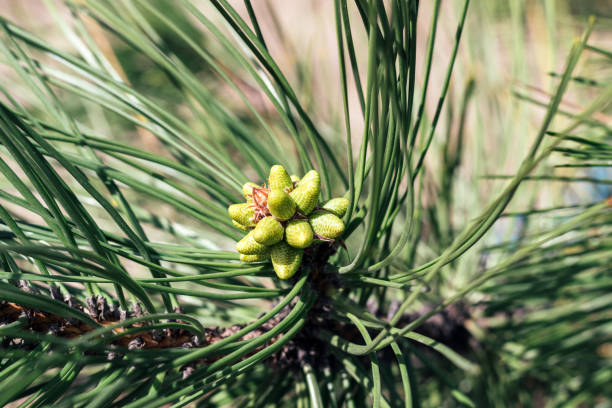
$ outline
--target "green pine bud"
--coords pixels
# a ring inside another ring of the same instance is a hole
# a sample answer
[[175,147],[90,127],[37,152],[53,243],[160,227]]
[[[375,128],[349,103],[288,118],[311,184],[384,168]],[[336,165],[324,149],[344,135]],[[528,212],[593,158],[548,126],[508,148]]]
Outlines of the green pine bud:
[[268,246],[273,245],[281,241],[283,237],[284,229],[280,222],[273,217],[269,216],[260,220],[255,227],[253,236],[256,241],[261,244]]
[[268,247],[257,242],[254,238],[254,230],[252,230],[236,244],[236,249],[240,254],[250,255],[263,254],[268,251]]
[[341,218],[344,216],[348,208],[349,200],[345,198],[332,198],[321,207],[331,212],[337,216]]
[[294,174],[295,175],[290,175],[290,178],[293,183],[298,183],[300,180],[299,176],[298,176]]
[[243,231],[249,232],[248,231],[251,229],[246,226],[239,223],[234,220],[232,220],[232,224],[237,228]]
[[253,196],[252,198],[253,191],[253,187],[257,188],[258,187],[259,187],[256,183],[252,182],[246,182],[242,187],[242,192],[245,198],[248,202],[253,202]]
[[268,195],[267,204],[269,210],[271,214],[281,220],[286,220],[291,218],[295,214],[296,208],[296,204],[291,198],[285,191],[279,189],[275,189],[270,191]]
[[343,221],[336,215],[323,210],[318,210],[309,216],[309,222],[314,232],[323,237],[331,239],[335,239],[343,233],[345,228]]
[[307,215],[314,209],[318,202],[320,191],[320,178],[318,172],[315,170],[311,170],[302,178],[294,190],[290,194],[291,197],[296,204],[300,213]]
[[273,165],[270,170],[268,182],[268,189],[273,190],[279,189],[284,191],[292,189],[293,185],[290,177],[284,167],[280,165]]
[[270,254],[268,250],[266,253],[262,254],[247,255],[243,254],[240,255],[240,261],[248,263],[257,262],[263,262],[269,260],[270,256]]
[[313,181],[319,182],[320,184],[320,178],[319,173],[315,170],[310,170],[304,175],[300,181],[301,182],[307,183]]
[[231,218],[238,223],[247,227],[254,227],[255,223],[253,222],[254,210],[250,203],[242,203],[238,204],[233,204],[228,207],[228,212]]
[[308,247],[312,244],[313,238],[313,231],[310,225],[307,220],[301,219],[295,219],[288,222],[285,229],[285,239],[288,244],[293,247],[298,248],[304,248]]
[[283,241],[282,241],[271,247],[270,253],[273,267],[275,272],[280,279],[287,279],[293,276],[297,271],[301,263],[303,251],[302,249],[293,248]]

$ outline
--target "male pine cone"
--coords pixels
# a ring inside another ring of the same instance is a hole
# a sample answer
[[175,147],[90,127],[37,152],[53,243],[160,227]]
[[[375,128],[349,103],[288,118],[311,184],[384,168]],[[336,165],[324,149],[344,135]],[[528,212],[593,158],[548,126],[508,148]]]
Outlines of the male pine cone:
[[305,249],[311,246],[318,240],[332,241],[340,236],[344,231],[345,227],[341,218],[347,212],[348,200],[344,198],[334,198],[319,206],[320,184],[320,176],[316,170],[310,171],[300,179],[297,175],[289,175],[282,165],[273,165],[270,170],[267,186],[260,186],[252,182],[244,183],[242,191],[247,202],[229,205],[228,212],[234,225],[247,233],[236,245],[242,262],[262,262],[270,260],[277,276],[281,279],[289,279],[299,270]]

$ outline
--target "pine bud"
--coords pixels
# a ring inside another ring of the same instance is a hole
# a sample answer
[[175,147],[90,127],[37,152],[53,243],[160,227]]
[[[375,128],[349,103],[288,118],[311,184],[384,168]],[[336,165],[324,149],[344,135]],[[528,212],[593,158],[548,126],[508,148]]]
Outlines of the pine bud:
[[315,170],[310,170],[304,175],[300,181],[305,183],[308,182],[315,181],[320,182],[320,178],[319,173]]
[[238,223],[243,225],[247,227],[252,227],[256,224],[253,222],[254,210],[250,203],[241,203],[239,204],[233,204],[229,206],[228,211],[231,218]]
[[268,189],[273,190],[278,189],[286,191],[292,189],[293,185],[290,177],[284,167],[280,165],[273,165],[270,170],[268,182]]
[[343,233],[345,228],[343,221],[336,215],[323,210],[318,210],[309,216],[309,222],[314,232],[323,237],[331,239],[335,239]]
[[344,216],[348,208],[349,200],[345,198],[332,198],[321,207],[331,212],[337,216],[341,218]]
[[270,253],[273,267],[275,272],[280,279],[287,279],[291,277],[296,273],[300,266],[303,252],[302,249],[293,248],[283,241],[282,241],[272,247]]
[[298,176],[294,174],[295,175],[290,175],[290,178],[293,183],[298,183],[300,180],[299,176]]
[[236,249],[239,253],[247,255],[264,254],[268,249],[268,247],[257,242],[254,238],[254,230],[252,230],[236,244]]
[[249,203],[253,202],[253,187],[258,188],[256,187],[260,187],[255,183],[253,182],[246,182],[242,187],[242,192],[245,198]]
[[285,229],[285,239],[288,244],[293,247],[298,248],[304,248],[308,247],[312,244],[313,238],[313,231],[310,225],[307,220],[301,219],[295,219],[288,222]]
[[286,220],[290,218],[295,214],[296,208],[296,204],[288,194],[284,191],[279,189],[275,189],[270,191],[268,195],[267,204],[269,210],[271,214],[281,220]]
[[283,226],[273,217],[269,216],[260,220],[255,227],[253,236],[256,241],[261,244],[268,246],[273,245],[277,243],[282,240],[283,236],[284,230]]
[[269,251],[267,251],[263,254],[259,254],[249,255],[241,254],[240,257],[240,261],[243,262],[249,263],[256,262],[263,262],[269,260],[270,256],[270,255]]
[[318,202],[320,191],[320,178],[318,172],[315,170],[311,170],[302,178],[294,190],[290,194],[291,197],[295,202],[300,213],[307,215],[314,209]]
[[246,226],[239,223],[234,220],[232,220],[232,224],[237,228],[243,231],[249,232],[248,231],[251,229],[247,227]]

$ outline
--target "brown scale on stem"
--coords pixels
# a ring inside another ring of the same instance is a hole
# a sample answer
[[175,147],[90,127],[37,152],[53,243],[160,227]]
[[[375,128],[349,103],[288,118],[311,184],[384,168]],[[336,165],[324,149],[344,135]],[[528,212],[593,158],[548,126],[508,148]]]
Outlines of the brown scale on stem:
[[[147,326],[147,322],[140,322],[131,325],[112,329],[113,334],[120,337],[106,343],[129,350],[138,349],[159,349],[204,347],[215,343],[234,334],[246,326],[236,325],[225,328],[204,328],[203,338],[199,338],[189,331],[181,329],[150,330]],[[67,319],[57,315],[23,306],[12,302],[0,301],[0,326],[20,320],[24,323],[19,329],[36,333],[43,333],[70,339],[77,338],[90,332],[96,328],[75,319]],[[86,299],[88,306],[84,308],[78,304],[71,307],[89,314],[94,320],[104,327],[123,321],[126,317],[141,315],[140,307],[136,304],[132,313],[114,313],[103,297]],[[257,337],[274,328],[291,310],[287,307],[263,325],[237,340],[246,340]],[[13,338],[6,336],[0,344],[0,348],[29,348],[35,344],[19,338]],[[223,356],[213,356],[191,363],[184,369],[184,375],[188,374],[195,365],[203,363],[210,364]],[[274,338],[242,358],[245,358],[273,343],[278,339]],[[108,359],[111,360],[120,355],[123,350],[117,349],[108,352]],[[125,330],[141,327],[141,331],[121,335]]]

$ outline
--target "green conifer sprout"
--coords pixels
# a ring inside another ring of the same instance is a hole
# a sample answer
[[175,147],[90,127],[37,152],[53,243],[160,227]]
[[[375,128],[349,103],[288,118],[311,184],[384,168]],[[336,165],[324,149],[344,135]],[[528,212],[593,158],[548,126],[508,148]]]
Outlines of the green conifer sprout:
[[295,214],[296,208],[296,204],[289,195],[285,191],[278,189],[274,190],[271,190],[268,195],[267,206],[271,214],[279,219],[284,221],[289,219]]
[[239,204],[233,204],[228,207],[228,212],[231,218],[238,223],[246,227],[254,227],[255,225],[253,219],[254,213],[254,209],[250,203],[241,203]]
[[332,198],[323,205],[322,208],[327,210],[339,217],[342,218],[345,214],[348,208],[349,200],[345,198]]
[[280,279],[287,279],[293,276],[298,270],[302,260],[303,250],[289,246],[286,242],[282,241],[271,247],[270,253],[272,264],[275,272]]
[[300,213],[307,216],[316,206],[318,202],[320,191],[320,176],[316,170],[311,170],[302,178],[294,190],[289,193],[291,197],[297,206]]
[[336,215],[324,210],[318,210],[309,216],[309,222],[314,232],[323,237],[330,239],[334,239],[341,235],[344,232],[345,226],[342,220]]
[[234,220],[232,220],[232,224],[237,228],[243,231],[249,232],[250,228],[237,222]]
[[301,178],[300,182],[309,183],[307,182],[315,181],[320,183],[320,177],[319,173],[315,170],[310,170]]
[[240,261],[243,262],[249,263],[258,262],[264,262],[270,259],[270,253],[271,252],[267,251],[265,253],[261,254],[257,254],[251,255],[241,254],[240,257]]
[[274,190],[281,189],[279,190],[290,191],[293,187],[293,183],[289,175],[283,166],[279,165],[275,165],[271,167],[268,180],[268,187],[270,190]]
[[253,238],[260,244],[268,246],[273,245],[277,243],[283,239],[284,229],[280,222],[273,217],[269,216],[262,219],[258,222],[254,230]]
[[295,219],[288,222],[285,229],[285,240],[290,246],[301,249],[309,247],[312,244],[314,235],[311,227],[307,220],[303,219]]
[[252,255],[261,254],[265,253],[268,249],[268,247],[257,242],[254,238],[254,230],[252,230],[236,244],[236,249],[239,253],[247,255]]
[[316,170],[310,170],[301,179],[296,175],[289,175],[282,165],[273,165],[270,170],[267,186],[261,186],[253,182],[248,182],[243,185],[242,190],[247,203],[231,204],[228,209],[233,225],[248,233],[235,245],[242,262],[264,262],[271,259],[277,276],[283,280],[295,275],[301,264],[304,249],[312,246],[315,239],[333,240],[344,232],[345,226],[341,218],[346,213],[349,202],[347,198],[333,198],[323,204],[319,204],[320,188],[320,176]]

